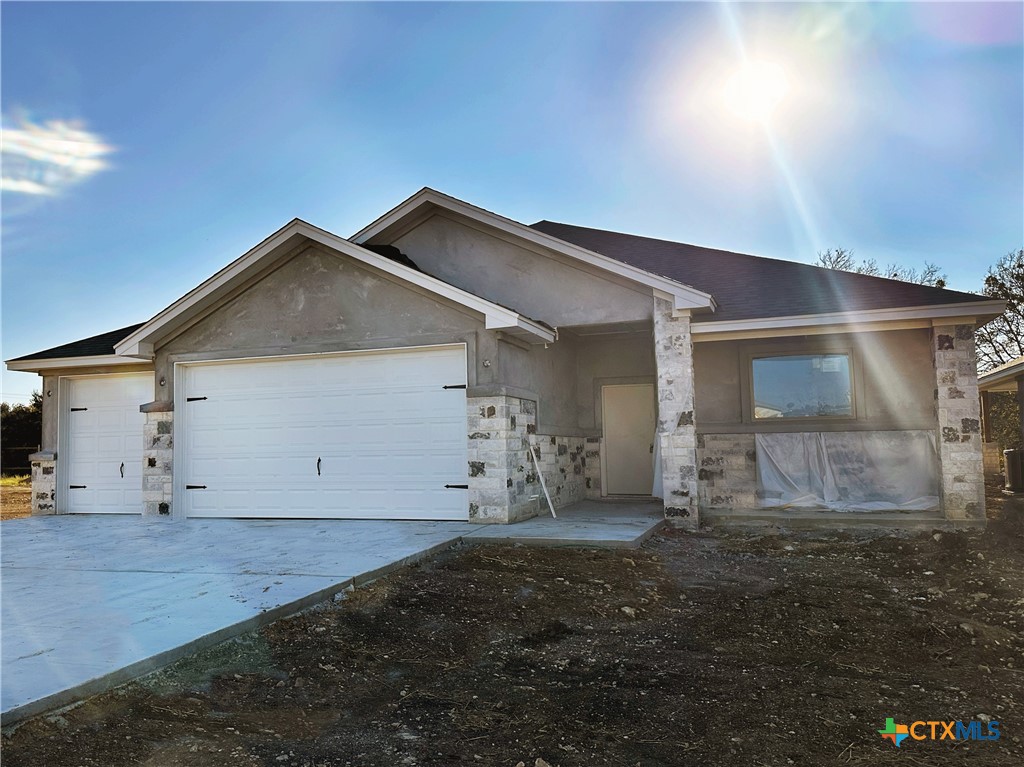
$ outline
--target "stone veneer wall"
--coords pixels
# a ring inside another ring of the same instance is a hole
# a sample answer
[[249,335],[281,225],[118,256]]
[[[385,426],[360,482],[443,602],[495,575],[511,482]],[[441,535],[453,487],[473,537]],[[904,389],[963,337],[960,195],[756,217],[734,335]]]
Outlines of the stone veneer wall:
[[942,482],[942,506],[948,519],[985,518],[985,508],[980,406],[977,382],[977,365],[973,325],[935,326],[932,334],[936,381],[936,401],[939,435],[938,443]]
[[143,513],[147,515],[167,515],[171,513],[173,460],[173,412],[168,410],[159,412],[144,412],[145,418],[143,429]]
[[31,515],[51,515],[56,513],[56,461],[50,452],[32,454],[29,458],[31,465]]
[[[557,509],[584,499],[586,495],[586,439],[582,437],[542,436],[534,443],[534,448],[552,504]],[[547,513],[546,501],[542,496],[540,513]],[[543,493],[539,486],[535,490]]]
[[584,469],[585,479],[585,499],[600,499],[602,495],[601,452],[602,445],[600,437],[588,437],[585,441],[585,451],[584,455],[585,463]]
[[1002,471],[1002,452],[1000,444],[995,442],[982,442],[984,474],[989,477],[1000,475]]
[[658,385],[658,419],[657,426],[662,474],[665,515],[676,523],[691,528],[698,527],[697,447],[694,408],[693,350],[689,316],[673,317],[672,306],[668,300],[654,298],[654,342]]
[[701,508],[742,509],[752,509],[758,507],[755,434],[702,434],[697,436],[698,477],[699,499]]
[[528,451],[534,449],[555,508],[584,499],[586,491],[586,450],[584,437],[538,435],[536,429],[536,405],[534,401],[508,396],[468,397],[469,518],[472,523],[507,523],[522,520],[547,512],[547,506],[534,464]]

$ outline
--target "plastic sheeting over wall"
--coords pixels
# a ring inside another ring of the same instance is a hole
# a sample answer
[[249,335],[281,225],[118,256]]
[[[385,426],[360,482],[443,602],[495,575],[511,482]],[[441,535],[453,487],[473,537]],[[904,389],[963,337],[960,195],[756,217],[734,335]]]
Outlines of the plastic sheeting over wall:
[[755,439],[759,504],[765,508],[816,508],[838,511],[939,510],[938,465],[934,432],[921,431],[902,431],[757,434]]

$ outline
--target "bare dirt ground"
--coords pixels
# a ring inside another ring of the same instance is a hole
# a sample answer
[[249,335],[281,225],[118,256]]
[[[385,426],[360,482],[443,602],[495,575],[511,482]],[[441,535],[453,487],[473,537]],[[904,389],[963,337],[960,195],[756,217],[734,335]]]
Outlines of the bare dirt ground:
[[[341,600],[232,641],[71,710],[25,724],[3,739],[3,765],[68,765],[390,767],[397,765],[551,765],[555,767],[606,765],[1024,765],[1024,516],[994,497],[987,532],[879,537],[667,532],[634,552],[496,547],[459,549],[389,576]],[[878,735],[888,716],[898,721],[991,719],[1002,724],[998,742],[905,741],[899,750]]]
[[15,484],[14,478],[4,478],[4,483],[0,485],[0,521],[31,516],[31,487],[27,480]]

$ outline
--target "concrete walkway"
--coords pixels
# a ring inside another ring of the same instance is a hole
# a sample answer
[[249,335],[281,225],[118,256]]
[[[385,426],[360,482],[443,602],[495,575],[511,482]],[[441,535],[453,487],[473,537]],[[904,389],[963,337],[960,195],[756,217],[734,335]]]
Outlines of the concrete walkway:
[[80,700],[216,643],[251,630],[459,542],[515,542],[554,545],[635,546],[664,523],[656,505],[624,506],[585,502],[561,511],[559,519],[540,518],[510,526],[482,526],[459,522],[231,520],[192,520],[178,522],[162,519],[104,515],[39,517],[4,522],[0,528],[2,543],[2,651],[0,657],[0,721],[4,725]]

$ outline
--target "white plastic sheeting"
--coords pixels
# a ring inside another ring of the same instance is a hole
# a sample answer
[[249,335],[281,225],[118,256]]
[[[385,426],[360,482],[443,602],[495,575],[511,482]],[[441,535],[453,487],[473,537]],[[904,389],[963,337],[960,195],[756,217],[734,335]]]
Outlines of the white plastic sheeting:
[[756,434],[756,450],[759,505],[765,508],[814,508],[842,511],[939,510],[937,457],[934,432],[921,430],[905,431]]

